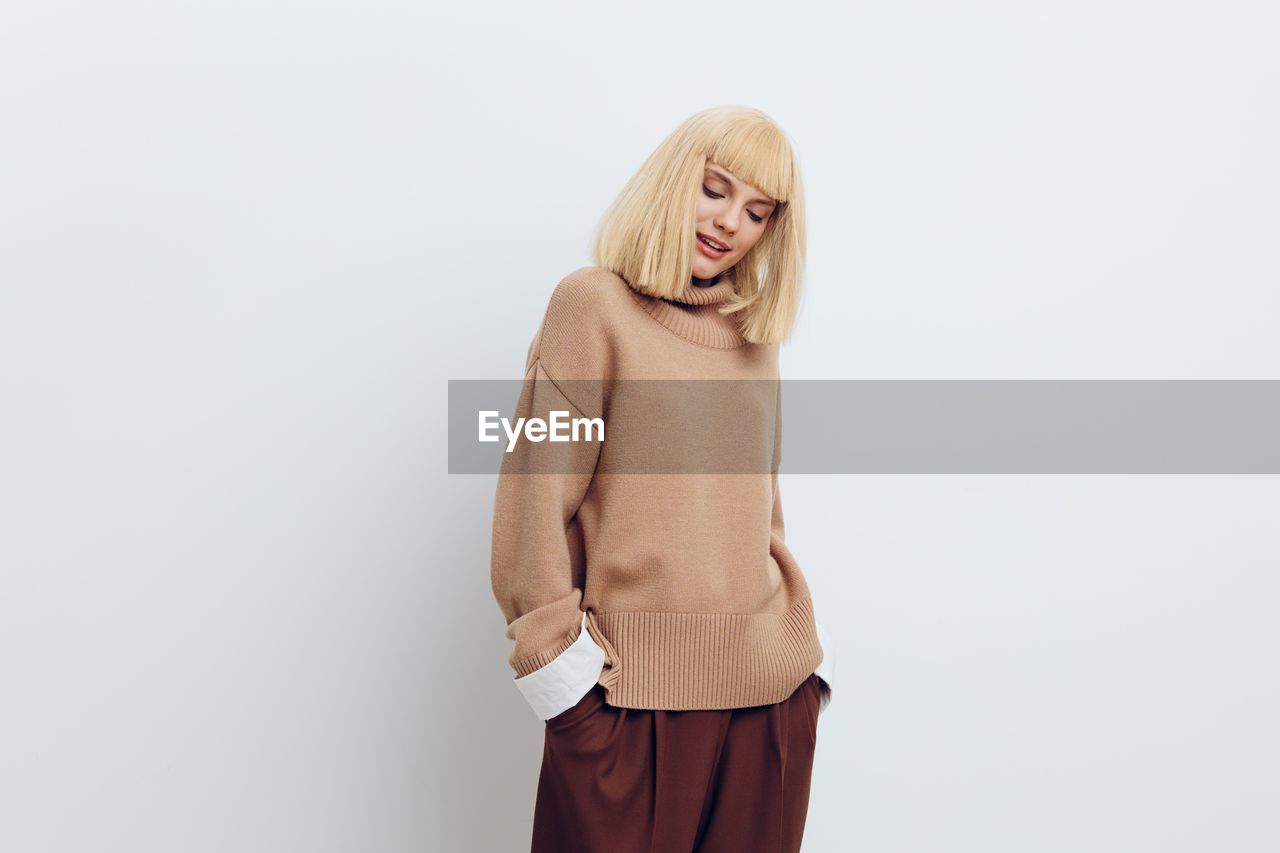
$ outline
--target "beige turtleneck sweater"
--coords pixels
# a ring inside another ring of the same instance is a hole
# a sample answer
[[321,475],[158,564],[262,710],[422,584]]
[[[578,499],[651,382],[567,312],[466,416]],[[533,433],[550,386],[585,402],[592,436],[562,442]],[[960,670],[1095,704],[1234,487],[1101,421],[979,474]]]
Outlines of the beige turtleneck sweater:
[[[750,344],[741,334],[736,318],[716,310],[733,290],[727,278],[702,287],[691,283],[675,301],[647,296],[604,268],[584,267],[565,277],[555,288],[527,356],[524,382],[512,418],[550,418],[553,410],[569,411],[572,417],[603,418],[605,441],[522,442],[504,456],[495,494],[491,562],[492,590],[506,619],[516,683],[542,720],[570,707],[596,683],[604,685],[607,705],[643,709],[725,709],[783,701],[815,670],[823,680],[823,709],[829,700],[833,665],[802,570],[786,546],[778,480],[781,420],[777,345]],[[718,423],[702,423],[677,407],[628,405],[626,386],[601,380],[766,380],[728,385],[749,402]],[[645,462],[709,459],[701,450],[731,446],[758,463],[746,473],[648,472]]]

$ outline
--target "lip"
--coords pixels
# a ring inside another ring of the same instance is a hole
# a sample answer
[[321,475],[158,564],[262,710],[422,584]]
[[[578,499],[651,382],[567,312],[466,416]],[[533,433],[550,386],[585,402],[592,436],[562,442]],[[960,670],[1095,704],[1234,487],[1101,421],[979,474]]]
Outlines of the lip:
[[719,251],[726,253],[732,250],[732,246],[728,246],[721,241],[700,232],[696,232],[697,236],[703,237],[719,245],[724,245],[728,247]]

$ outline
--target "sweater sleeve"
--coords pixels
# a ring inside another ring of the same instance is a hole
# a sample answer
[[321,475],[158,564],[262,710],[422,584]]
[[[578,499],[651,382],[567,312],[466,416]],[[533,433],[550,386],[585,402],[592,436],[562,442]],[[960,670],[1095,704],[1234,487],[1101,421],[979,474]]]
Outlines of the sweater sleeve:
[[[507,623],[506,636],[515,643],[509,659],[516,684],[538,717],[545,720],[571,707],[595,685],[605,661],[605,652],[588,634],[582,603],[586,572],[575,517],[590,486],[601,445],[596,433],[571,441],[534,440],[522,433],[511,452],[505,453],[498,475],[493,511],[491,563],[491,588]],[[599,418],[598,382],[574,384],[566,374],[581,379],[598,367],[591,358],[590,329],[579,326],[585,337],[566,336],[565,308],[571,308],[575,295],[562,284],[555,294],[528,354],[526,372],[510,423],[539,418],[552,425],[555,411],[563,425],[571,418]]]
[[[772,471],[771,475],[773,500],[771,520],[771,536],[781,543],[785,543],[785,524],[780,492],[779,472],[780,468],[782,424],[781,386],[779,384],[778,405],[775,417],[775,432]],[[814,671],[821,681],[820,700],[819,711],[825,710],[830,703],[833,691],[835,660],[835,646],[820,624],[815,618],[815,629],[819,643],[824,653],[823,659]]]
[[[834,680],[835,656],[835,645],[815,618],[815,629],[819,643],[824,653],[823,659],[814,671],[821,680],[820,712],[826,709],[831,700]],[[773,503],[771,525],[771,536],[781,543],[785,542],[785,531],[784,518],[780,493],[779,472],[775,469],[772,473]]]

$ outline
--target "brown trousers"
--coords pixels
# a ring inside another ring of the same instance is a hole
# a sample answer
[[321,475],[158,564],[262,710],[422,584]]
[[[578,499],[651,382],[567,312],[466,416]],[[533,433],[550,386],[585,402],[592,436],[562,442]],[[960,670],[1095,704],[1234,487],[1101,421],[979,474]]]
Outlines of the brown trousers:
[[807,815],[820,698],[818,677],[811,674],[787,699],[775,704],[734,709],[669,711],[619,708],[604,704],[604,688],[598,683],[578,704],[547,721],[533,825],[532,853],[798,853]]

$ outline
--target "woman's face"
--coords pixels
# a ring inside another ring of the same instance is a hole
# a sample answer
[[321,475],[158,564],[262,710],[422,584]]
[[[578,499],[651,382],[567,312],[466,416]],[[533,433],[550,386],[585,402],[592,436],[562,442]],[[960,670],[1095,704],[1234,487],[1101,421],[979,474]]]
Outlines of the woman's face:
[[[704,171],[703,182],[695,207],[695,234],[692,271],[693,278],[709,279],[730,268],[750,250],[764,233],[776,207],[776,202],[755,187],[742,181],[718,164],[708,163]],[[706,238],[719,245],[719,249],[707,245]]]

